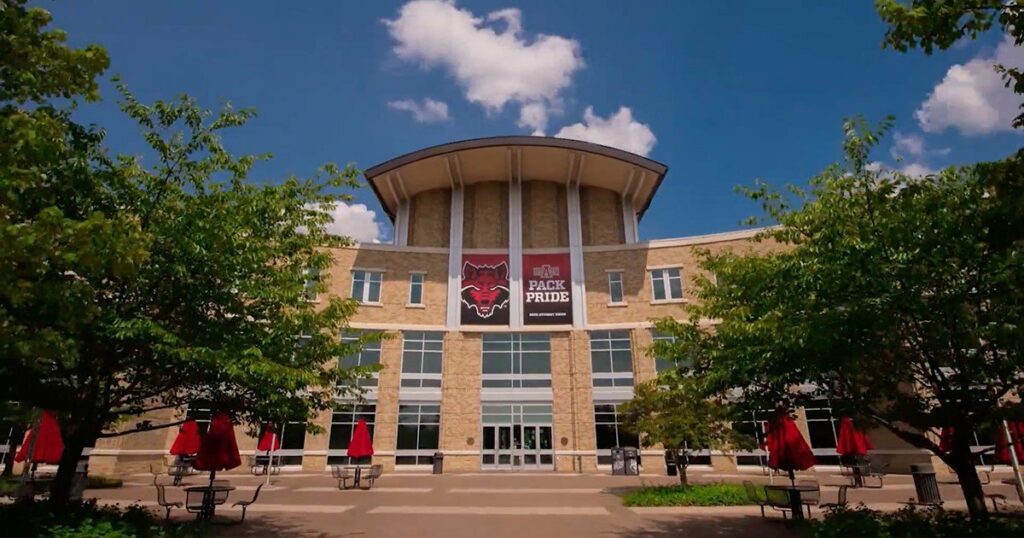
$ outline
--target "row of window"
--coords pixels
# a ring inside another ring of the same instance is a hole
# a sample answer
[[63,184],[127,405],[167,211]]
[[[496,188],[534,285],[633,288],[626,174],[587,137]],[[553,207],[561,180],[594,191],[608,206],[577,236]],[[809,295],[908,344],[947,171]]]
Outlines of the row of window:
[[[482,388],[499,389],[551,388],[551,339],[548,333],[483,333],[482,338]],[[631,337],[628,330],[590,331],[592,381],[593,387],[631,387],[633,383],[633,357]],[[443,333],[435,331],[407,331],[403,333],[401,376],[400,386],[407,388],[441,388],[443,352]],[[359,353],[342,358],[340,365],[345,368],[380,364],[381,342],[366,343]],[[654,364],[658,372],[672,368],[675,364],[669,360],[657,358]],[[377,379],[360,380],[360,386],[377,386]],[[343,336],[344,340],[355,341],[359,333],[350,332]],[[673,338],[653,332],[653,338],[657,341]]]
[[[683,297],[681,269],[677,268],[663,268],[648,271],[652,290],[652,303],[681,301]],[[381,290],[383,279],[383,271],[353,270],[350,297],[364,304],[381,304]],[[609,302],[613,305],[626,305],[623,281],[623,273],[620,269],[607,271]],[[424,272],[409,272],[409,289],[407,306],[423,306]],[[316,288],[318,272],[314,269],[307,271],[305,288],[306,298],[313,301],[317,298]]]

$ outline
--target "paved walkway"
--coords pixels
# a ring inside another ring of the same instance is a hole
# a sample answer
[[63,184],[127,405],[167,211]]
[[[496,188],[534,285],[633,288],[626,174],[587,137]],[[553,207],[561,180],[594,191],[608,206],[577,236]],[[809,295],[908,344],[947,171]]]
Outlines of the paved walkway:
[[[762,519],[758,507],[684,508],[623,508],[619,494],[634,487],[677,483],[673,477],[503,473],[479,473],[435,475],[388,473],[370,490],[340,490],[327,473],[273,476],[272,487],[264,488],[257,503],[252,506],[244,525],[229,524],[219,527],[223,536],[276,536],[443,537],[528,538],[592,536],[613,537],[655,537],[684,536],[688,538],[753,535],[767,537],[797,536],[780,518]],[[884,490],[849,490],[850,503],[862,502],[879,509],[895,509],[915,494],[909,476],[890,476]],[[155,507],[155,494],[149,474],[129,477],[124,488],[86,491],[106,503],[140,502]],[[248,475],[220,475],[237,487],[226,506],[218,510],[218,519],[225,523],[237,522],[241,511],[227,506],[237,500],[249,499],[261,479]],[[799,477],[812,478],[823,484],[823,502],[833,502],[843,478],[827,473]],[[727,476],[713,473],[693,473],[694,482],[738,481],[745,479],[767,483],[767,477],[752,475]],[[956,485],[941,485],[941,492],[951,509],[962,505]],[[986,490],[1005,494],[1011,501],[1017,499],[1012,487],[999,484],[1000,475]],[[184,500],[184,492],[168,487],[169,501]],[[192,516],[178,509],[171,518],[183,520]],[[199,476],[186,479],[185,486],[204,482]]]

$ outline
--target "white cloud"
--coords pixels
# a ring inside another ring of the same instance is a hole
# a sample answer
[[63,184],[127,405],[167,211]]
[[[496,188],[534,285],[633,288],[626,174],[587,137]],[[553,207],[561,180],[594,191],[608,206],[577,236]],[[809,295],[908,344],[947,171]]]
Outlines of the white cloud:
[[357,242],[368,243],[379,243],[383,237],[380,223],[376,220],[376,213],[368,208],[365,204],[349,204],[338,202],[330,212],[334,220],[326,225],[326,232],[333,235],[347,236]]
[[656,138],[648,125],[635,121],[630,108],[622,106],[618,111],[607,118],[602,118],[593,113],[593,107],[587,107],[584,113],[584,122],[563,127],[555,136],[559,138],[565,138],[586,141],[614,147],[645,156],[649,153],[656,143]]
[[891,152],[894,158],[905,157],[918,157],[925,153],[925,140],[919,135],[906,135],[897,131],[894,134],[894,143]]
[[931,168],[921,163],[911,163],[905,165],[900,168],[901,172],[908,176],[915,178],[936,174],[937,170]]
[[992,68],[995,63],[1010,67],[1024,67],[1024,49],[1015,46],[1010,36],[1006,36],[991,57],[977,57],[964,64],[953,65],[914,115],[925,132],[939,132],[949,128],[958,129],[962,134],[973,135],[1012,130],[1011,121],[1018,114],[1019,98],[1011,90],[1005,87],[1001,75]]
[[463,89],[468,100],[484,107],[488,113],[499,112],[508,102],[520,105],[519,126],[532,129],[535,134],[545,131],[550,113],[560,113],[562,104],[561,92],[571,84],[573,74],[584,66],[578,41],[558,36],[540,34],[530,41],[523,36],[521,11],[513,7],[492,12],[483,18],[477,17],[470,11],[456,7],[454,2],[439,0],[414,0],[403,5],[395,19],[383,21],[395,42],[394,51],[400,59],[418,63],[425,68],[441,68],[454,78]]
[[398,100],[389,102],[388,106],[393,109],[397,110],[410,112],[416,122],[425,123],[441,122],[449,119],[448,105],[444,102],[425,97],[420,104],[411,99]]

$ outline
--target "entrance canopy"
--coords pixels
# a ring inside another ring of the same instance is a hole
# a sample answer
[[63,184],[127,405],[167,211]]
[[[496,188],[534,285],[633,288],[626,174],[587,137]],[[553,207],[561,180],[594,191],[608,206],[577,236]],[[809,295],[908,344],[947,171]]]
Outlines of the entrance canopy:
[[647,158],[618,149],[582,141],[536,136],[508,136],[473,139],[440,145],[412,152],[390,160],[366,170],[365,175],[392,221],[399,205],[424,191],[495,181],[547,181],[566,184],[570,182],[612,190],[632,200],[639,216],[643,215],[667,171],[667,166]]

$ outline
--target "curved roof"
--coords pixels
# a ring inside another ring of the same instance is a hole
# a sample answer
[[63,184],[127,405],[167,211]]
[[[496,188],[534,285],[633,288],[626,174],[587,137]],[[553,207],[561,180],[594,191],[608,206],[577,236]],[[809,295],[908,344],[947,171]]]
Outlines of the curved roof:
[[527,136],[501,136],[465,140],[438,145],[404,154],[367,169],[364,174],[385,210],[393,220],[398,204],[424,191],[488,181],[510,181],[514,176],[524,181],[537,180],[567,183],[573,180],[584,186],[595,186],[613,190],[633,200],[639,216],[643,215],[668,169],[664,164],[623,150],[589,142],[549,137]]

